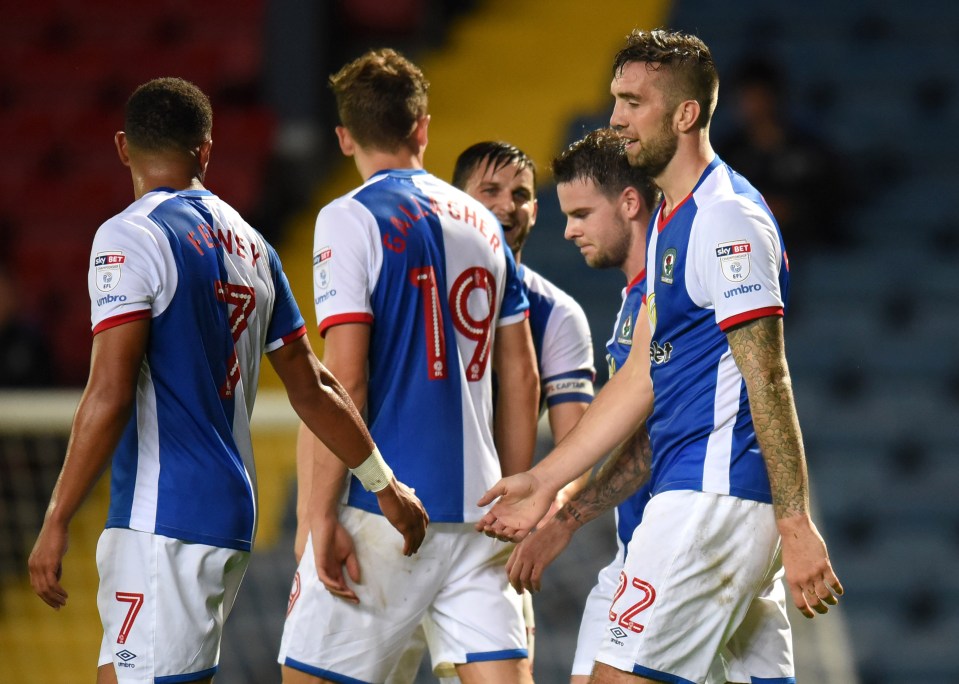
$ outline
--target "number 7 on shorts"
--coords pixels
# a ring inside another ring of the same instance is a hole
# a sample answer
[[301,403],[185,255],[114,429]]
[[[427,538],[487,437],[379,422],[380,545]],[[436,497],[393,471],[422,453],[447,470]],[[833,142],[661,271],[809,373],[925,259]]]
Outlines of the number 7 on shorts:
[[144,594],[138,593],[116,592],[115,596],[117,601],[131,604],[128,610],[120,630],[117,640],[117,644],[124,644],[132,628],[134,622],[144,602]]

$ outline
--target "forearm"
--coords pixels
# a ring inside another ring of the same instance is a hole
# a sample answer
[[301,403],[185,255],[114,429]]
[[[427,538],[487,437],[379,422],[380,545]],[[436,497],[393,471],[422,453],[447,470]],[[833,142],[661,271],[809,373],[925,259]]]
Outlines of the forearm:
[[767,470],[777,520],[795,516],[808,516],[809,511],[807,470],[802,440],[783,343],[781,318],[766,317],[745,325],[728,333],[732,352],[746,383],[755,433]]
[[533,382],[532,390],[527,382],[525,386],[513,387],[511,392],[498,392],[496,416],[494,423],[494,437],[503,477],[529,470],[532,465],[532,459],[535,448],[537,427],[537,410],[538,390]]
[[627,440],[613,452],[593,479],[565,505],[561,512],[581,526],[593,520],[624,501],[641,487],[648,480],[650,473],[651,451],[649,440],[645,427],[641,427]]
[[750,392],[750,402],[755,432],[767,469],[777,520],[800,515],[805,516],[809,514],[808,477],[803,445],[788,373]]
[[[318,512],[322,514],[335,514],[347,471],[346,467],[310,430],[305,424],[300,423],[297,441],[297,473],[298,481],[296,510],[298,525],[307,530],[311,523],[311,514]],[[303,534],[305,540],[305,530]]]
[[[582,417],[589,405],[588,403],[576,401],[560,403],[550,407],[548,411],[548,416],[554,443],[558,444],[572,430]],[[589,480],[591,473],[591,468],[561,489],[557,496],[557,501],[561,505],[570,499],[585,487]]]
[[270,353],[269,358],[285,386],[292,407],[309,430],[340,460],[350,468],[357,467],[371,454],[374,444],[353,399],[360,403],[365,400],[365,396],[351,396],[330,370],[317,360],[305,338],[293,342]]
[[315,358],[313,368],[315,382],[309,384],[303,395],[290,393],[290,402],[297,414],[310,431],[320,439],[323,445],[348,467],[353,468],[361,464],[371,453],[374,443],[357,408],[344,388]]
[[507,326],[499,330],[494,346],[493,366],[498,378],[498,383],[494,422],[494,437],[503,477],[530,470],[535,449],[539,406],[539,376],[536,368],[535,353],[527,321],[523,323]]
[[539,480],[552,489],[558,490],[591,469],[620,444],[630,438],[638,426],[642,425],[652,409],[652,393],[648,372],[644,372],[641,365],[629,371],[630,365],[628,361],[603,387],[577,424],[557,446],[543,459],[533,467],[532,472]]

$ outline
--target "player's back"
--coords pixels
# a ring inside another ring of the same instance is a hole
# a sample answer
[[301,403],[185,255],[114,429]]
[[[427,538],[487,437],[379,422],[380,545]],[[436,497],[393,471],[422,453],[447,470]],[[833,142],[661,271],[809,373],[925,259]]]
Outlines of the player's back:
[[[317,314],[322,332],[342,321],[371,323],[367,409],[369,429],[399,478],[415,488],[434,522],[458,522],[478,519],[479,511],[474,503],[501,475],[492,435],[491,355],[496,326],[521,321],[527,304],[500,226],[491,213],[467,195],[421,170],[380,172],[355,191],[324,208],[317,220],[315,272]],[[372,512],[379,511],[374,497],[352,482],[349,503]]]
[[255,525],[255,478],[249,424],[263,350],[281,346],[284,338],[304,328],[273,249],[231,208],[209,192],[159,190],[147,194],[101,227],[95,239],[89,280],[95,333],[136,318],[150,318],[150,337],[138,385],[136,412],[118,447],[113,462],[113,493],[107,526],[127,527],[215,545],[249,549]]

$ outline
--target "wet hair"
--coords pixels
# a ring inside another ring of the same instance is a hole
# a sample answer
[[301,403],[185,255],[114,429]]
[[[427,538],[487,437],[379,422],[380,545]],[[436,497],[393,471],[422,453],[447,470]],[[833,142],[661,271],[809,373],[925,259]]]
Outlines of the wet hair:
[[613,78],[618,77],[629,63],[644,62],[648,71],[667,71],[671,76],[663,89],[669,104],[674,107],[684,100],[696,100],[700,106],[700,114],[695,125],[704,129],[708,124],[716,105],[719,81],[717,69],[709,49],[701,39],[694,35],[663,29],[644,31],[635,29],[626,37],[627,43],[615,56],[613,67]]
[[130,144],[141,149],[151,151],[190,151],[211,138],[213,114],[209,99],[195,84],[180,78],[166,77],[152,80],[139,86],[128,99],[125,110],[124,131]]
[[612,129],[605,128],[592,131],[570,145],[551,164],[554,181],[558,184],[572,182],[576,180],[591,180],[604,195],[611,198],[618,197],[626,187],[634,187],[640,194],[648,209],[652,211],[659,202],[660,191],[640,169],[629,164],[623,139]]
[[465,189],[467,182],[474,172],[483,164],[495,172],[504,167],[512,165],[517,165],[519,171],[530,169],[533,175],[534,187],[536,182],[536,168],[532,159],[524,152],[514,145],[500,141],[486,141],[472,145],[461,153],[456,161],[453,173],[452,184],[458,188]]
[[409,142],[418,121],[427,114],[429,83],[419,68],[393,49],[386,48],[370,51],[346,65],[329,78],[329,84],[334,94],[340,123],[347,128],[355,141],[362,147],[393,152]]

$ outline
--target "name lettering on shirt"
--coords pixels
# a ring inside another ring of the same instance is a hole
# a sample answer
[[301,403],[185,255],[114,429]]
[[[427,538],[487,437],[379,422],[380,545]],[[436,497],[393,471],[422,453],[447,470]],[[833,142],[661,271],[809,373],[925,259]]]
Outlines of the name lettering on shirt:
[[216,231],[208,224],[198,224],[195,230],[188,233],[187,238],[199,254],[203,255],[206,249],[221,248],[229,254],[234,254],[242,259],[249,259],[253,267],[261,256],[255,242],[247,243],[243,237],[229,229],[225,231],[220,226]]
[[431,196],[429,200],[429,206],[425,207],[414,197],[409,197],[412,207],[402,204],[397,207],[397,212],[389,218],[390,224],[395,231],[384,232],[382,239],[383,247],[395,253],[404,252],[406,245],[405,238],[414,222],[430,215],[446,216],[471,226],[480,233],[495,254],[501,248],[501,240],[497,231],[471,207],[450,199],[443,203]]

